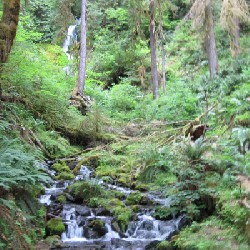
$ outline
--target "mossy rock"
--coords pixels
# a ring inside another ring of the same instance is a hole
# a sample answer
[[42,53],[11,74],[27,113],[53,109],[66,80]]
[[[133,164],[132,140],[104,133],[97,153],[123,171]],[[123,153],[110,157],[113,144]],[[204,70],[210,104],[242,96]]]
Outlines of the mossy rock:
[[73,196],[76,201],[88,201],[92,198],[97,197],[103,197],[105,194],[104,190],[98,185],[90,182],[84,181],[79,181],[68,187],[68,190],[69,194]]
[[131,208],[134,213],[140,212],[139,211],[139,205],[132,205]]
[[80,160],[76,166],[73,171],[75,174],[79,172],[82,165],[85,166],[89,166],[93,168],[96,168],[98,166],[100,158],[100,155],[90,155],[92,156],[88,156],[81,160]]
[[140,204],[140,200],[141,201],[143,197],[141,193],[139,191],[135,191],[137,192],[132,193],[127,197],[126,202],[127,205],[135,205]]
[[97,230],[101,228],[105,227],[105,225],[104,221],[100,220],[96,219],[98,220],[93,220],[89,222],[87,226],[96,230]]
[[65,225],[63,223],[61,218],[54,218],[50,219],[47,223],[46,228],[46,234],[47,236],[56,235],[61,236],[61,235],[65,230]]
[[87,205],[92,208],[98,208],[102,207],[104,208],[111,209],[111,208],[107,202],[106,198],[94,197],[93,197],[89,199]]
[[88,220],[87,226],[84,231],[84,236],[89,239],[96,239],[102,237],[107,233],[107,229],[105,225],[105,222],[101,220],[97,219],[89,221]]
[[60,180],[73,180],[75,177],[75,175],[71,173],[67,172],[62,172],[60,173],[59,174],[59,175],[55,177],[55,179]]
[[120,206],[113,208],[113,212],[116,218],[116,220],[122,232],[125,233],[129,222],[133,215],[133,211],[130,208],[126,207],[118,207]]
[[167,241],[164,241],[160,242],[158,245],[157,243],[156,249],[159,250],[173,250],[174,249],[171,244],[171,243]]
[[131,178],[128,173],[121,173],[118,178],[117,181],[121,184],[126,187],[130,187],[131,185]]
[[61,203],[65,203],[66,201],[67,200],[65,195],[61,195],[57,197],[56,200]]
[[51,168],[57,172],[57,173],[66,172],[71,172],[70,168],[69,168],[65,162],[56,162],[58,163],[54,163]]
[[136,189],[140,191],[148,191],[149,190],[149,186],[146,184],[140,183],[136,183],[135,185],[135,189]]
[[118,199],[121,200],[126,198],[126,195],[123,193],[119,191],[115,190],[111,190],[110,193],[111,196],[113,196]]
[[114,198],[113,198],[109,200],[108,203],[111,207],[117,207],[115,206],[125,207],[125,205],[121,200]]

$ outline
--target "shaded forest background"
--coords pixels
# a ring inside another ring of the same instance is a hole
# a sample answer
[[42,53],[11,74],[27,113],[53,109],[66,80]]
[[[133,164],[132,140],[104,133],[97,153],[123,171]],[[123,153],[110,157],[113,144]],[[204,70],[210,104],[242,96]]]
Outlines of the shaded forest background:
[[[247,249],[249,241],[249,185],[250,109],[250,65],[249,12],[245,9],[227,9],[225,3],[231,1],[199,1],[199,6],[192,1],[177,0],[167,1],[155,1],[155,33],[156,43],[158,94],[153,93],[150,50],[150,7],[147,1],[120,0],[110,1],[88,1],[87,20],[87,64],[84,94],[91,99],[80,112],[78,107],[83,105],[71,97],[76,87],[79,58],[80,26],[77,27],[77,38],[69,48],[74,60],[69,61],[62,49],[69,25],[74,25],[81,14],[80,1],[69,0],[21,1],[16,37],[7,61],[1,64],[0,163],[0,249],[32,249],[45,234],[45,209],[35,200],[44,189],[40,184],[48,181],[48,177],[39,167],[39,163],[46,159],[57,159],[76,154],[87,148],[96,149],[84,155],[88,160],[97,157],[97,174],[101,177],[110,176],[124,185],[160,191],[175,201],[170,211],[158,210],[158,217],[165,218],[172,212],[184,212],[190,217],[190,223],[172,243],[181,249],[208,249],[212,246],[216,249],[226,244],[227,249]],[[211,10],[218,63],[216,70],[211,73],[207,44],[208,31],[204,6],[213,5]],[[209,127],[204,137],[190,143],[193,129],[200,124]],[[4,25],[3,18],[0,25],[0,49],[9,29]],[[4,1],[0,1],[0,17],[4,16],[2,5]],[[232,20],[222,18],[231,14]],[[211,205],[211,211],[204,210]],[[67,66],[71,71],[65,72]]]

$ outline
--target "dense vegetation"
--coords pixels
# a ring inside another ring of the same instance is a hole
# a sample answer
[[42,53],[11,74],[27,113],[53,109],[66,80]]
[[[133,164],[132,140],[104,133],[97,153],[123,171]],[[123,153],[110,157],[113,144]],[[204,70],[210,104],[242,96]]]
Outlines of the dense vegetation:
[[[57,172],[56,179],[73,179],[82,164],[95,168],[95,175],[108,182],[114,182],[139,190],[123,203],[118,193],[105,191],[91,182],[78,182],[69,187],[68,193],[92,207],[107,207],[116,217],[120,227],[123,232],[142,198],[139,191],[144,190],[159,191],[166,197],[171,197],[171,208],[156,207],[155,216],[161,219],[184,213],[188,215],[188,226],[182,229],[178,235],[173,237],[170,243],[163,241],[157,249],[247,249],[250,242],[250,179],[250,109],[250,61],[249,16],[241,20],[240,53],[235,55],[230,33],[220,22],[221,1],[213,0],[213,14],[219,69],[213,78],[209,73],[209,64],[204,48],[204,33],[197,27],[192,25],[192,20],[185,18],[194,1],[173,0],[156,7],[155,21],[158,34],[157,49],[162,43],[166,56],[166,95],[162,88],[163,77],[159,69],[160,97],[154,100],[151,83],[149,13],[147,1],[110,1],[98,0],[88,2],[87,67],[85,93],[92,101],[83,112],[79,112],[79,105],[72,96],[76,86],[79,48],[79,40],[74,42],[69,49],[74,59],[69,61],[61,48],[69,25],[75,24],[75,19],[80,17],[80,1],[68,0],[30,0],[27,5],[22,0],[16,38],[7,62],[0,65],[1,96],[0,113],[0,249],[34,249],[38,241],[48,234],[45,230],[46,209],[38,203],[37,199],[44,189],[42,185],[50,181],[41,164],[46,159],[60,159],[74,155],[84,157],[72,171],[62,160],[53,165]],[[208,128],[196,141],[192,140],[194,128],[200,124]],[[157,53],[158,66],[162,65],[160,49]],[[4,1],[0,1],[0,16],[4,15],[2,5]],[[71,74],[64,73],[64,67],[70,67]],[[58,200],[62,203],[67,199],[62,195]],[[53,232],[53,220],[47,227]],[[63,231],[64,227],[61,222],[59,232]],[[5,32],[1,22],[0,32]],[[0,49],[2,39],[0,35]]]

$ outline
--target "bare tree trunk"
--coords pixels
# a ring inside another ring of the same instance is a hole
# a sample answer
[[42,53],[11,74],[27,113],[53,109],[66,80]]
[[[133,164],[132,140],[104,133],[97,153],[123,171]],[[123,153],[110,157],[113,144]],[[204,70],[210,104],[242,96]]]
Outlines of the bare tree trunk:
[[165,96],[166,94],[166,60],[164,47],[164,43],[163,28],[161,24],[161,46],[162,62],[162,80],[163,92]]
[[232,37],[231,44],[231,48],[232,56],[236,57],[240,55],[240,22],[238,17],[234,17],[234,25],[235,27],[233,29],[233,34],[231,35]]
[[210,0],[205,8],[205,29],[206,29],[205,45],[208,58],[208,60],[210,75],[211,79],[212,77],[213,79],[218,72],[218,59],[216,45],[214,31],[213,16],[212,11],[212,7],[211,0]]
[[156,99],[159,97],[158,75],[157,67],[156,50],[156,43],[155,24],[155,2],[156,1],[152,0],[150,2],[149,10],[150,8],[150,41],[151,59],[151,74],[152,82],[153,94],[153,98]]
[[83,95],[83,91],[85,86],[85,82],[86,66],[86,34],[87,28],[86,11],[87,0],[82,0],[81,5],[81,30],[80,49],[80,57],[79,68],[78,77],[77,94],[81,96]]

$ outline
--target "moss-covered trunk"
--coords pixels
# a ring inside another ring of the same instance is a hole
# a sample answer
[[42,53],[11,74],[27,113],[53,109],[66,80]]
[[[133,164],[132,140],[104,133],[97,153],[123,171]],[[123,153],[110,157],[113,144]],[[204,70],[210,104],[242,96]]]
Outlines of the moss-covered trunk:
[[2,105],[1,101],[2,93],[1,76],[2,66],[1,64],[6,62],[15,38],[19,19],[20,5],[20,0],[4,0],[3,3],[3,15],[0,24],[0,112],[2,109]]
[[14,41],[16,34],[17,27],[19,18],[20,4],[20,0],[4,0],[3,5],[3,14],[2,19],[0,23],[0,62],[2,63],[6,62],[7,59]]

